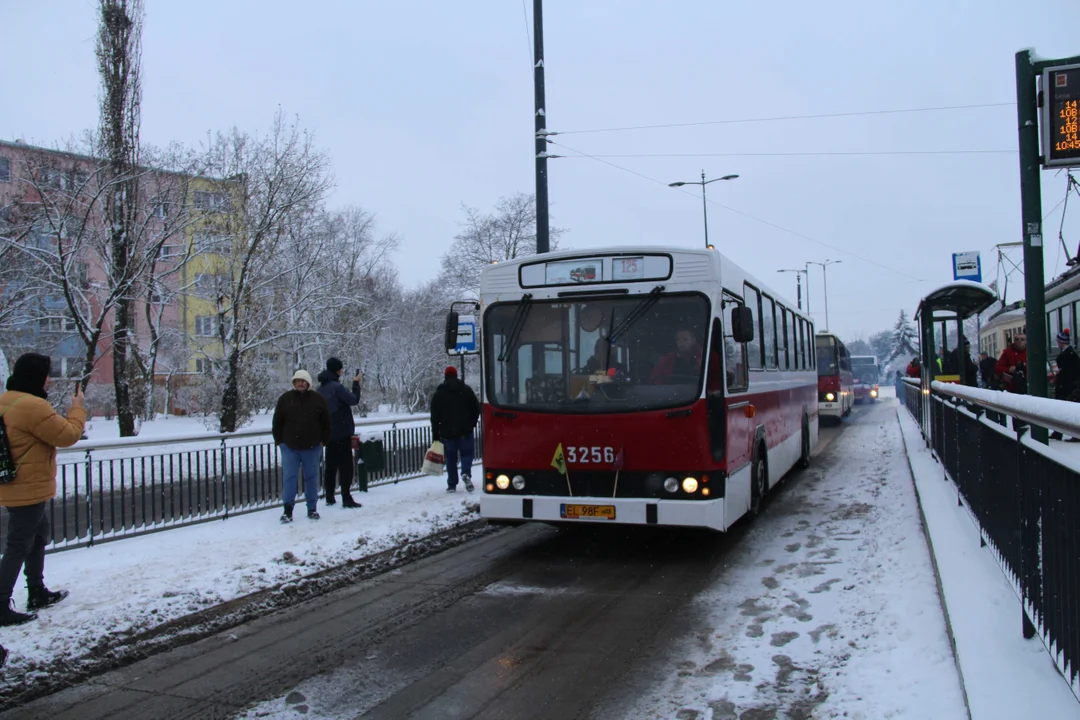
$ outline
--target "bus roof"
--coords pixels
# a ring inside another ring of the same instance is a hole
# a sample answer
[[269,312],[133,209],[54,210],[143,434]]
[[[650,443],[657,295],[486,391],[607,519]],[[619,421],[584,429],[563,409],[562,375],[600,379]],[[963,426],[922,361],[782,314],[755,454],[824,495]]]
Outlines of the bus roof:
[[[493,263],[483,269],[481,279],[482,291],[485,277],[493,273],[502,275],[507,267],[515,268],[515,284],[519,287],[516,269],[526,265],[543,262],[581,260],[622,255],[664,255],[701,258],[710,260],[719,258],[722,284],[725,289],[735,292],[742,298],[744,283],[748,283],[779,302],[792,312],[808,321],[813,322],[806,312],[798,309],[795,303],[762,282],[717,250],[704,248],[674,247],[659,245],[620,246],[584,248],[545,253],[542,257],[534,254]],[[500,292],[508,288],[503,284],[510,279],[503,276],[498,284]]]

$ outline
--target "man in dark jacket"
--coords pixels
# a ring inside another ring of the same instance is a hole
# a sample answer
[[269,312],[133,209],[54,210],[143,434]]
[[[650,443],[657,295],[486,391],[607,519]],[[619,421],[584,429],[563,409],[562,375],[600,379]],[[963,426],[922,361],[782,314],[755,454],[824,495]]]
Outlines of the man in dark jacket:
[[[1072,347],[1069,329],[1064,329],[1056,338],[1059,349],[1059,353],[1056,359],[1057,371],[1054,381],[1054,398],[1060,400],[1077,400],[1077,392],[1080,388],[1080,357]],[[1062,433],[1054,431],[1051,435],[1051,439],[1063,439]]]
[[317,512],[318,468],[323,446],[329,444],[331,433],[330,415],[326,401],[319,393],[311,391],[311,376],[307,371],[297,370],[292,379],[293,389],[284,393],[279,399],[272,419],[272,435],[281,452],[283,475],[283,493],[284,513],[280,520],[283,524],[293,522],[292,513],[298,489],[298,476],[301,464],[303,468],[305,495],[309,519],[318,520],[320,516]]
[[997,383],[995,379],[995,371],[997,360],[989,356],[985,353],[980,353],[979,370],[982,381],[982,387],[989,389],[997,389]]
[[970,349],[970,343],[966,337],[961,336],[958,346],[947,354],[944,362],[943,373],[947,375],[960,375],[962,367],[965,373],[964,380],[966,385],[977,387],[978,383],[978,367],[971,358]]
[[354,376],[351,392],[345,389],[340,380],[344,364],[339,359],[332,357],[326,361],[326,369],[317,376],[320,383],[318,392],[326,400],[331,418],[331,438],[325,452],[324,479],[325,501],[327,505],[335,505],[335,492],[336,478],[340,476],[340,489],[343,507],[348,508],[362,507],[352,497],[350,491],[353,475],[351,438],[355,430],[355,424],[351,407],[359,403],[361,375]]
[[433,439],[443,443],[448,476],[448,493],[456,492],[458,481],[457,461],[460,452],[461,474],[467,491],[471,492],[475,489],[471,479],[471,469],[474,456],[473,432],[479,419],[480,409],[476,395],[470,387],[458,379],[456,367],[448,366],[444,373],[444,382],[438,386],[433,396],[430,409]]

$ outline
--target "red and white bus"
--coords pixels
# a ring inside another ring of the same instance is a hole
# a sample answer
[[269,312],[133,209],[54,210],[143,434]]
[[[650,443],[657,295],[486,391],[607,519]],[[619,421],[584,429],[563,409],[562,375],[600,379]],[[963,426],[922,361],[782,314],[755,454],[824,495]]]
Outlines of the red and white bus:
[[[714,250],[626,247],[544,254],[493,265],[483,270],[481,284],[484,462],[481,515],[492,520],[690,526],[725,530],[749,511],[757,511],[764,496],[794,465],[808,463],[819,432],[813,325],[809,318]],[[574,270],[587,264],[596,271],[585,283]]]
[[818,405],[821,416],[831,418],[838,422],[849,414],[854,405],[855,396],[854,389],[854,378],[851,365],[851,358],[846,347],[838,337],[830,333],[823,332],[816,335],[818,387]]
[[850,360],[854,382],[853,389],[855,403],[866,402],[876,402],[879,395],[880,372],[877,357],[872,355],[868,356],[851,355]]

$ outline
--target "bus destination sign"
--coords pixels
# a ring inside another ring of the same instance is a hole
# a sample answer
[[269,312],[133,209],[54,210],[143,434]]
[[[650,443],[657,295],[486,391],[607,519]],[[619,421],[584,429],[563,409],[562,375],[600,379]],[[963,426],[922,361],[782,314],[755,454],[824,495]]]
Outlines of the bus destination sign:
[[1080,64],[1047,68],[1043,73],[1044,164],[1048,167],[1080,167],[1080,84]]

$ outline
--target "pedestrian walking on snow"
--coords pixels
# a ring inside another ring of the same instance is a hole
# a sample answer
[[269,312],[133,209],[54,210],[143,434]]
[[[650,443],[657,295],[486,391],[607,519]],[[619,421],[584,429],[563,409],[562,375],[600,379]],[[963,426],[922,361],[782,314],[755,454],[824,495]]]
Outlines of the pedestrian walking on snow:
[[468,492],[475,490],[471,478],[471,470],[474,457],[474,444],[473,433],[479,419],[480,409],[478,400],[472,389],[458,378],[456,368],[448,365],[444,372],[444,382],[437,387],[432,399],[430,409],[433,440],[443,442],[447,472],[448,493],[456,492],[459,477],[457,463],[460,455],[461,477]]
[[293,509],[298,489],[298,474],[303,467],[304,491],[309,519],[318,520],[317,497],[319,482],[319,463],[324,445],[328,445],[331,437],[331,420],[326,400],[317,392],[311,390],[312,380],[308,371],[297,370],[292,379],[293,389],[284,393],[278,400],[272,420],[272,433],[274,442],[280,449],[282,461],[284,514],[281,518],[282,523],[292,522]]
[[335,486],[339,487],[344,508],[357,508],[362,506],[352,498],[350,490],[353,478],[352,437],[356,429],[351,406],[359,405],[362,377],[359,373],[353,378],[351,391],[345,389],[340,380],[344,364],[334,356],[326,361],[326,368],[317,376],[320,383],[318,393],[326,400],[331,419],[331,436],[325,451],[324,476],[325,505],[335,505]]
[[[0,565],[0,626],[16,625],[35,620],[35,611],[58,603],[68,595],[67,591],[49,591],[44,583],[45,547],[51,535],[47,506],[56,494],[56,452],[58,447],[71,447],[81,438],[85,423],[84,395],[78,385],[67,417],[58,414],[47,399],[51,362],[50,357],[34,353],[28,353],[19,357],[6,384],[7,391],[0,396],[0,411],[16,472],[14,480],[0,485],[0,506],[6,507],[7,517],[6,547]],[[20,570],[25,574],[28,589],[27,614],[15,611],[12,595]]]

